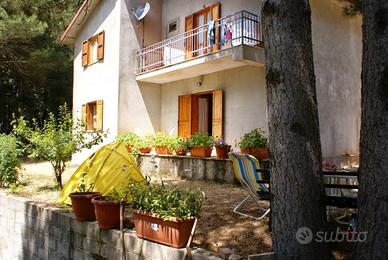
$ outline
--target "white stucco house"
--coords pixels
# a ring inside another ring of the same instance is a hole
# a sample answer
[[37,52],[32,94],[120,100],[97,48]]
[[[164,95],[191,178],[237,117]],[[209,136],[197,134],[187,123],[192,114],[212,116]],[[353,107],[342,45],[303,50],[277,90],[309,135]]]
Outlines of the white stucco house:
[[[260,18],[261,0],[148,0],[151,8],[143,20],[138,21],[131,11],[132,0],[85,0],[61,37],[61,42],[74,47],[74,58],[73,112],[87,121],[87,131],[110,130],[107,142],[114,139],[117,134],[131,131],[150,132],[162,131],[183,136],[200,131],[218,136],[223,135],[231,145],[246,132],[256,128],[267,128],[266,89]],[[361,17],[345,17],[341,5],[335,0],[311,0],[313,44],[319,110],[321,137],[324,158],[341,158],[347,153],[358,155],[360,119],[361,61]],[[136,5],[146,2],[137,0]]]

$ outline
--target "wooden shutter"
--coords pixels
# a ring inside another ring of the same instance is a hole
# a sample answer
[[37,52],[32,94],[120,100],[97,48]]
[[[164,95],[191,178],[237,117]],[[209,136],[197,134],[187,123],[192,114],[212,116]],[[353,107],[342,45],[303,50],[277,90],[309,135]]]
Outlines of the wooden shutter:
[[97,60],[102,60],[104,57],[104,31],[99,33],[97,39],[98,47],[97,56]]
[[[192,58],[193,56],[193,48],[194,38],[192,34],[186,34],[185,45],[185,50],[186,50],[185,54],[185,58],[188,59]],[[194,16],[192,15],[185,17],[185,33],[194,29]]]
[[88,55],[89,47],[89,43],[88,41],[84,41],[82,44],[82,66],[87,66],[88,64]]
[[178,99],[178,136],[181,137],[185,137],[189,138],[191,133],[191,95],[186,95],[184,96],[179,96]]
[[212,135],[215,137],[219,137],[223,136],[223,91],[221,90],[214,90],[213,93],[213,105],[212,126],[212,131],[213,131]]
[[102,131],[103,129],[103,100],[99,100],[97,101],[96,102],[97,119],[97,125],[96,130],[98,131]]
[[83,125],[84,123],[83,129],[84,131],[87,130],[87,106],[88,105],[84,104],[82,106],[82,113],[81,118]]
[[198,133],[199,129],[199,95],[191,95],[191,134],[193,134]]
[[[220,3],[217,3],[213,5],[212,4],[211,9],[212,19],[213,21],[217,21],[220,17]],[[220,26],[217,22],[216,25],[216,31],[215,29],[216,37],[216,44],[212,46],[212,51],[216,51],[220,49],[219,42],[220,44]]]

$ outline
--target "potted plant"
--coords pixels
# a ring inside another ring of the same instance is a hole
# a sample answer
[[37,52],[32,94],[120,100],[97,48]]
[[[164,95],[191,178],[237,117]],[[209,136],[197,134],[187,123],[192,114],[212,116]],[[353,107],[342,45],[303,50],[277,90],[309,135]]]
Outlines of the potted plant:
[[126,133],[128,134],[123,134],[118,136],[116,139],[117,141],[121,141],[122,142],[126,145],[129,152],[131,153],[133,148],[137,145],[140,140],[140,137],[134,133]]
[[177,155],[184,156],[188,153],[189,149],[189,140],[186,138],[177,138],[176,143],[175,152]]
[[175,138],[172,136],[168,135],[164,133],[157,133],[152,139],[152,144],[155,149],[157,154],[160,155],[172,155],[175,145]]
[[213,137],[208,135],[209,134],[202,133],[199,133],[192,135],[189,142],[191,156],[196,157],[210,157],[211,155],[213,144]]
[[167,187],[158,184],[143,186],[136,184],[132,184],[130,189],[131,191],[131,200],[130,205],[132,209],[132,214],[135,226],[137,236],[141,238],[146,239],[176,248],[181,248],[186,246],[192,230],[195,220],[199,213],[205,196],[202,190],[189,188],[183,192],[175,187]]
[[149,137],[144,137],[139,140],[137,144],[137,147],[140,153],[147,154],[151,152],[152,148],[151,141]]
[[218,137],[214,139],[214,145],[216,149],[216,153],[218,158],[220,159],[224,159],[228,158],[228,154],[231,148],[231,145],[226,144],[222,137]]
[[126,193],[115,189],[107,196],[99,196],[92,198],[92,202],[94,205],[95,213],[99,228],[104,230],[109,229],[118,229],[120,226],[120,204],[122,200],[126,198]]
[[70,193],[69,196],[71,200],[73,210],[76,220],[81,221],[91,221],[96,220],[96,218],[93,204],[92,203],[92,198],[102,195],[98,192],[93,192],[94,185],[95,184],[91,183],[87,185],[85,182],[85,176],[88,174],[85,172],[82,176],[81,181],[77,188],[77,192]]
[[242,153],[250,154],[257,158],[258,160],[262,160],[263,159],[268,158],[268,150],[267,145],[268,141],[266,137],[264,136],[264,132],[260,129],[256,128],[242,136],[239,142],[239,146],[241,150]]

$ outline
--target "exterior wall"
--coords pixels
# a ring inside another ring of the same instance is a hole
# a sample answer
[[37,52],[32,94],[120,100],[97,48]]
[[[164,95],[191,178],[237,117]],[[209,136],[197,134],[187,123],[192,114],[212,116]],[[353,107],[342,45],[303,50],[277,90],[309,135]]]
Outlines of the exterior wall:
[[[118,1],[101,1],[93,12],[93,14],[86,22],[84,26],[79,32],[74,44],[74,72],[73,95],[73,108],[74,114],[81,119],[82,108],[82,104],[97,100],[103,100],[103,129],[109,131],[109,135],[106,142],[112,141],[116,135],[117,131],[118,120],[117,116],[118,110],[119,65],[118,61],[119,57],[119,44],[118,40],[120,31],[120,6]],[[105,31],[104,59],[101,61],[83,68],[82,64],[82,55],[81,50],[83,41],[102,31]],[[81,160],[93,151],[86,151],[76,156],[75,160]],[[95,146],[93,150],[98,149]]]
[[151,181],[156,180],[171,180],[183,178],[187,180],[197,180],[216,181],[222,183],[228,183],[232,184],[238,181],[235,179],[232,161],[228,159],[225,160],[212,157],[208,158],[196,158],[188,156],[158,155],[141,155],[139,164],[140,170],[144,175],[149,177]]
[[231,15],[239,11],[245,10],[258,15],[261,5],[261,0],[246,0],[242,1],[230,0],[211,0],[203,1],[181,0],[163,0],[163,16],[162,23],[163,27],[162,31],[164,40],[167,36],[167,26],[169,22],[173,21],[177,18],[179,19],[178,24],[178,34],[184,32],[185,28],[185,17],[213,4],[219,2],[221,3],[221,17],[224,17],[228,15]]
[[224,137],[227,143],[234,144],[244,133],[256,128],[262,128],[267,131],[266,89],[265,87],[264,70],[262,67],[245,66],[235,69],[227,70],[203,76],[201,87],[196,85],[200,78],[195,78],[163,84],[161,88],[161,130],[173,134],[177,134],[178,111],[178,95],[185,95],[217,89],[223,89],[224,93]]
[[[121,259],[122,255],[122,249],[121,234],[119,230],[100,230],[96,222],[80,222],[76,221],[73,214],[66,210],[50,207],[46,205],[39,205],[25,199],[8,196],[0,193],[0,259],[4,260],[25,259],[39,259],[43,260],[62,259],[73,259],[77,260],[86,259]],[[125,229],[123,236],[126,255],[126,259],[137,260],[145,260],[164,259],[179,260],[184,258],[187,249],[176,249],[138,238],[133,230],[129,229]],[[199,259],[220,260],[221,258],[203,249],[192,249],[193,259]]]
[[312,29],[315,70],[319,111],[320,127],[323,157],[330,158],[332,157],[339,158],[346,153],[359,154],[359,136],[361,117],[361,66],[362,44],[361,16],[352,18],[344,16],[341,5],[336,1],[330,1],[310,0],[312,12]]
[[139,32],[141,29],[138,23],[130,12],[131,4],[131,0],[120,0],[121,4],[121,14],[120,19],[121,23],[120,36],[119,40],[120,44],[119,49],[120,49],[119,70],[120,80],[119,84],[118,129],[118,133],[133,131],[142,133],[159,131],[160,127],[160,90],[159,86],[155,84],[143,83],[137,82],[135,78],[136,60],[136,51],[140,48],[142,40],[142,36]]

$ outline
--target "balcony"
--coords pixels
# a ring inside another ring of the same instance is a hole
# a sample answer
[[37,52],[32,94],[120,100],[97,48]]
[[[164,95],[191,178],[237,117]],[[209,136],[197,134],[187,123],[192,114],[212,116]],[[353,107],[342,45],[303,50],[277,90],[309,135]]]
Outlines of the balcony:
[[136,80],[161,84],[211,73],[223,70],[239,67],[246,65],[263,66],[264,62],[264,56],[261,26],[259,16],[245,11],[241,11],[234,14],[178,35],[142,49],[137,52]]

